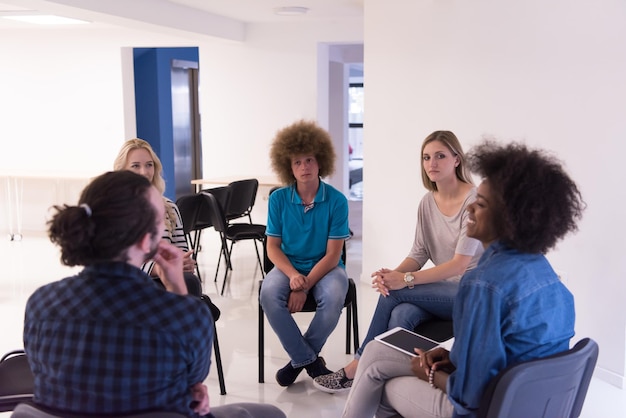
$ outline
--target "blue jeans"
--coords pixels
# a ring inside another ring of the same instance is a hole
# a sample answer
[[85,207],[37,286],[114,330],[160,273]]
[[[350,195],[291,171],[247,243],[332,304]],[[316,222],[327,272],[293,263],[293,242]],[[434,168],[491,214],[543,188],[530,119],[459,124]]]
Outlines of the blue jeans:
[[289,356],[293,367],[302,367],[314,362],[330,334],[335,329],[342,311],[348,287],[348,278],[344,268],[336,267],[329,272],[310,289],[317,303],[317,308],[309,327],[303,335],[288,308],[287,304],[290,293],[289,278],[278,269],[274,268],[267,274],[262,284],[259,302],[266,314],[268,321],[277,335],[283,347]]
[[382,333],[397,326],[412,330],[417,325],[434,317],[445,319],[452,319],[452,311],[459,285],[458,281],[441,281],[433,283],[417,285],[412,289],[406,287],[398,290],[391,290],[388,297],[380,296],[365,339],[357,351],[355,358],[360,358],[367,343]]

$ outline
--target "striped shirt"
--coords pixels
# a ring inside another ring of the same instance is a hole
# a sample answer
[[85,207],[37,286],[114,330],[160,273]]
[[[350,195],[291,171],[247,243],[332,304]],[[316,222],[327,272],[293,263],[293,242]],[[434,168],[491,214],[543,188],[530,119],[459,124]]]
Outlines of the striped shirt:
[[[165,213],[165,224],[162,239],[167,241],[179,248],[184,252],[188,251],[187,241],[184,233],[182,217],[176,204],[171,200],[167,198],[164,198],[165,204],[167,205]],[[154,266],[154,261],[148,261],[142,265],[142,270],[150,275]],[[173,213],[175,217],[175,227],[173,231],[170,231],[166,225],[170,225],[171,221],[170,214]]]

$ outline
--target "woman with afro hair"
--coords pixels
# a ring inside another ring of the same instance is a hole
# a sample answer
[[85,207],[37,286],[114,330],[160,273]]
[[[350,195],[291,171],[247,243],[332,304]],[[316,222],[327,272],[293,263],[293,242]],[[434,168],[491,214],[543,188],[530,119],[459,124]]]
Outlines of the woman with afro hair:
[[[282,386],[290,386],[304,368],[312,378],[332,372],[325,367],[325,361],[318,356],[328,337],[337,325],[343,306],[348,286],[348,279],[342,259],[343,243],[349,236],[347,199],[343,194],[320,179],[334,173],[335,154],[329,134],[314,122],[301,120],[280,130],[271,145],[270,156],[273,169],[285,186],[274,191],[269,198],[267,229],[267,255],[275,266],[265,277],[260,295],[260,302],[272,327],[290,358],[290,362],[276,373],[276,380]],[[313,294],[317,303],[315,314],[306,332],[302,334],[291,314],[301,311],[309,293]]]
[[453,318],[455,339],[450,352],[440,347],[425,352],[416,349],[417,357],[412,358],[376,341],[368,344],[361,359],[343,417],[386,417],[400,415],[406,417],[476,417],[483,393],[490,381],[502,370],[511,365],[556,354],[568,350],[574,331],[575,313],[573,297],[544,256],[566,233],[575,232],[585,206],[578,188],[555,158],[540,150],[533,150],[520,143],[504,145],[487,141],[471,150],[468,159],[471,169],[483,178],[477,192],[477,200],[468,207],[469,216],[467,235],[481,241],[485,249],[476,268],[465,273],[461,280],[454,307]]

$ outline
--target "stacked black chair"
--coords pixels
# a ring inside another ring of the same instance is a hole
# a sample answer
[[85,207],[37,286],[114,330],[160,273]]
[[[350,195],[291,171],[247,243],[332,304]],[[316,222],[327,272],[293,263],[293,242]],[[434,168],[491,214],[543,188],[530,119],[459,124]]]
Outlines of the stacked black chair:
[[[182,196],[176,202],[183,220],[183,228],[189,246],[194,252],[194,259],[196,259],[196,252],[199,247],[199,238],[201,230],[211,226],[210,218],[200,225],[199,218],[204,204],[206,207],[205,198],[202,194],[191,194]],[[222,395],[226,394],[225,383],[217,333],[215,322],[219,319],[221,313],[219,309],[211,300],[209,296],[204,294],[200,297],[210,309],[214,323],[214,339],[213,343],[219,382],[220,388],[220,392]],[[198,234],[194,237],[190,236],[193,230]],[[196,267],[199,279],[200,273],[198,263]]]
[[[221,244],[220,258],[219,258],[216,270],[216,281],[219,270],[222,256],[225,258],[225,270],[223,283],[221,293],[223,295],[228,277],[228,273],[232,270],[231,256],[234,243],[246,240],[254,240],[258,264],[262,275],[264,278],[264,271],[256,241],[265,242],[265,225],[258,224],[240,223],[229,224],[226,218],[223,206],[212,192],[207,191],[202,193],[204,194],[211,222],[215,230],[220,234]],[[230,246],[227,244],[230,240]]]
[[235,181],[229,183],[230,193],[230,200],[228,206],[225,206],[225,215],[228,222],[230,223],[234,220],[247,217],[250,224],[253,223],[251,215],[256,199],[259,183],[257,179],[251,178],[253,179],[247,179]]
[[[180,212],[183,223],[183,229],[189,248],[194,252],[193,256],[194,260],[197,260],[197,249],[201,230],[207,226],[201,228],[197,226],[199,209],[203,201],[202,195],[197,194],[187,194],[177,199],[176,204]],[[196,271],[199,279],[202,282],[199,266],[196,263]],[[194,231],[194,236],[190,235]]]

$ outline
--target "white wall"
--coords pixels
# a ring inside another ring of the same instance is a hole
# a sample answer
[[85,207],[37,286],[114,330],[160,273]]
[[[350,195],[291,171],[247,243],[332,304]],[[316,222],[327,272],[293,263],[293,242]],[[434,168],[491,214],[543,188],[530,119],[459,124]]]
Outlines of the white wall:
[[[134,108],[127,102],[132,93],[129,78],[129,47],[198,46],[200,55],[200,104],[202,123],[204,177],[247,176],[271,176],[268,154],[269,145],[276,131],[299,118],[317,119],[317,64],[318,42],[362,42],[362,21],[351,21],[323,27],[311,24],[267,24],[249,25],[246,43],[227,41],[205,36],[177,35],[114,26],[93,28],[47,29],[0,29],[0,137],[4,146],[0,156],[0,173],[25,173],[29,175],[88,178],[110,169],[121,142],[134,135]],[[24,229],[44,225],[43,213],[49,205],[43,198],[32,204],[27,192],[24,197]],[[3,236],[7,228],[6,204],[0,204],[0,232]]]
[[242,45],[231,43],[214,44],[200,49],[201,95],[201,111],[203,115],[204,177],[249,174],[271,174],[268,153],[268,147],[277,130],[301,118],[316,119],[318,110],[317,58],[319,42],[349,42],[362,41],[362,22],[353,22],[345,25],[332,25],[325,27],[309,24],[256,24],[249,27],[246,43]]
[[365,0],[365,67],[366,99],[364,160],[368,163],[364,174],[363,241],[363,273],[371,272],[382,266],[395,267],[407,254],[412,241],[417,203],[424,193],[420,178],[419,151],[422,140],[433,130],[450,129],[458,135],[466,149],[481,139],[484,134],[493,134],[502,140],[521,139],[556,152],[579,185],[588,206],[578,234],[567,237],[549,257],[575,296],[577,311],[576,340],[590,335],[600,344],[600,358],[596,375],[623,387],[625,366],[626,294],[623,238],[626,232],[620,203],[626,200],[622,162],[625,151],[626,119],[623,113],[626,108],[626,11],[624,2],[616,0],[526,1],[431,1],[397,0],[393,3]]

